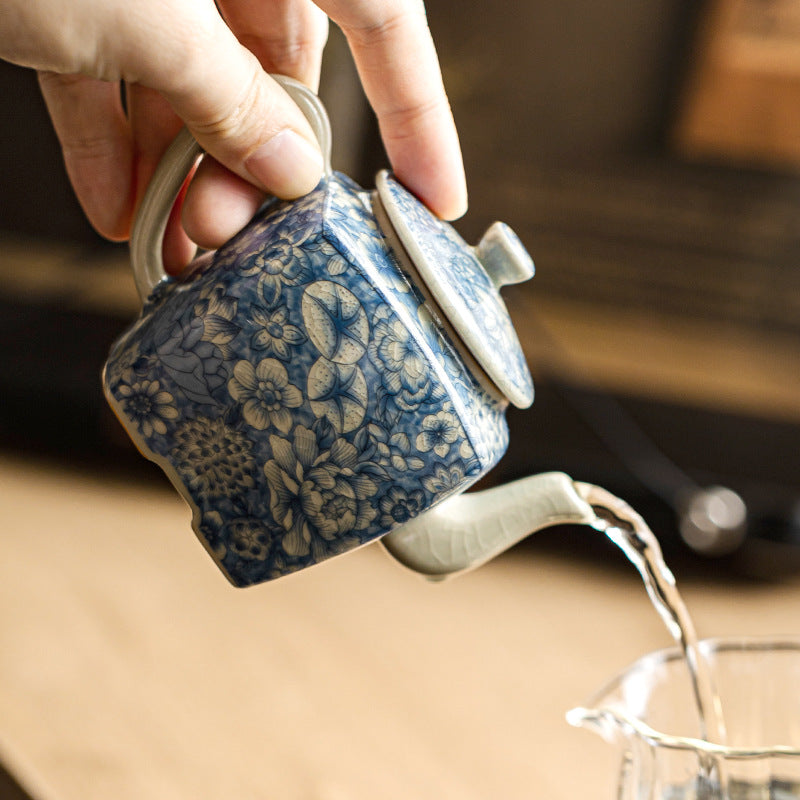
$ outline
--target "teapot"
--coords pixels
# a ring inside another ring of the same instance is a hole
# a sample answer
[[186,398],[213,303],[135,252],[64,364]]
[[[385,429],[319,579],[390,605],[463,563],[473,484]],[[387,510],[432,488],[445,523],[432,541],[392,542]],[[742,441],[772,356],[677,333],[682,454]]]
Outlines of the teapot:
[[113,344],[102,375],[106,398],[140,452],[160,466],[192,509],[192,529],[232,584],[246,586],[286,575],[378,539],[399,562],[434,579],[472,568],[544,525],[593,520],[593,511],[566,475],[551,472],[480,492],[462,494],[499,461],[508,446],[507,405],[527,407],[533,400],[533,383],[519,342],[498,289],[533,276],[533,261],[508,225],[494,223],[476,247],[469,247],[452,227],[436,217],[387,171],[378,174],[373,192],[330,169],[330,125],[317,95],[295,80],[275,77],[308,118],[325,156],[325,175],[313,192],[295,201],[268,200],[242,231],[216,251],[203,253],[178,278],[165,275],[161,252],[166,220],[177,193],[202,151],[187,131],[182,132],[167,151],[141,203],[131,236],[131,262],[143,307],[138,320]]

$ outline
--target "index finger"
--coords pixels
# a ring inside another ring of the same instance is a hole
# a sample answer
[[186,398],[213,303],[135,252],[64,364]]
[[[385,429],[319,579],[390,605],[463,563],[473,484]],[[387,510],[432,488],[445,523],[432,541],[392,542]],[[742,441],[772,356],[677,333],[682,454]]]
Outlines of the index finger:
[[463,164],[458,137],[443,83],[438,59],[425,15],[423,3],[416,0],[317,0],[318,5],[340,26],[349,43],[365,92],[377,116],[386,151],[396,176],[443,219],[455,219],[466,211],[467,195]]

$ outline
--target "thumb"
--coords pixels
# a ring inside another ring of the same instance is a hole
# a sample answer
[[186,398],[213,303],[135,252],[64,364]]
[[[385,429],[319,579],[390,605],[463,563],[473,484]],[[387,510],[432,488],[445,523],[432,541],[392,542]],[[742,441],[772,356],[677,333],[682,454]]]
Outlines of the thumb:
[[314,135],[303,114],[282,88],[262,68],[256,57],[241,45],[220,17],[211,34],[192,42],[190,56],[176,69],[162,60],[163,74],[156,72],[148,83],[162,93],[204,149],[229,169],[260,188],[281,198],[299,197],[314,189],[323,174],[323,159]]

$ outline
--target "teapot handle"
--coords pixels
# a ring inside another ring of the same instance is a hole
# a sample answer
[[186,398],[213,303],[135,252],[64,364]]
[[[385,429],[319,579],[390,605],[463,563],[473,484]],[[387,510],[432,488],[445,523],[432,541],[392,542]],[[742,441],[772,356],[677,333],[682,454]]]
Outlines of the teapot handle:
[[[131,260],[136,287],[142,301],[145,302],[157,284],[167,277],[163,264],[162,251],[163,239],[170,211],[186,178],[203,151],[187,128],[183,128],[163,156],[143,197],[133,224],[130,241]],[[300,82],[282,75],[271,75],[273,79],[286,91],[305,115],[319,143],[323,155],[325,176],[331,173],[331,132],[330,123],[324,107],[315,93]]]

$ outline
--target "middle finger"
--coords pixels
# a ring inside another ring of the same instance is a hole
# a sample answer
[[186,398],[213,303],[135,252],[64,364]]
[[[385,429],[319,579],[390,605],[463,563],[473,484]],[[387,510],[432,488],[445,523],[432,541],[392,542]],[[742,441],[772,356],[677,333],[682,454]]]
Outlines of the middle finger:
[[218,0],[218,6],[226,22],[242,44],[254,53],[267,72],[282,74],[297,79],[314,90],[318,87],[322,54],[328,35],[328,16],[310,0]]
[[[255,54],[265,71],[289,76],[316,90],[319,82],[321,59],[328,32],[328,16],[309,0],[218,0],[217,5],[226,22],[241,43]],[[205,247],[216,248],[242,228],[264,200],[259,191],[207,155],[201,163],[189,187],[183,205],[183,223],[193,240]]]

